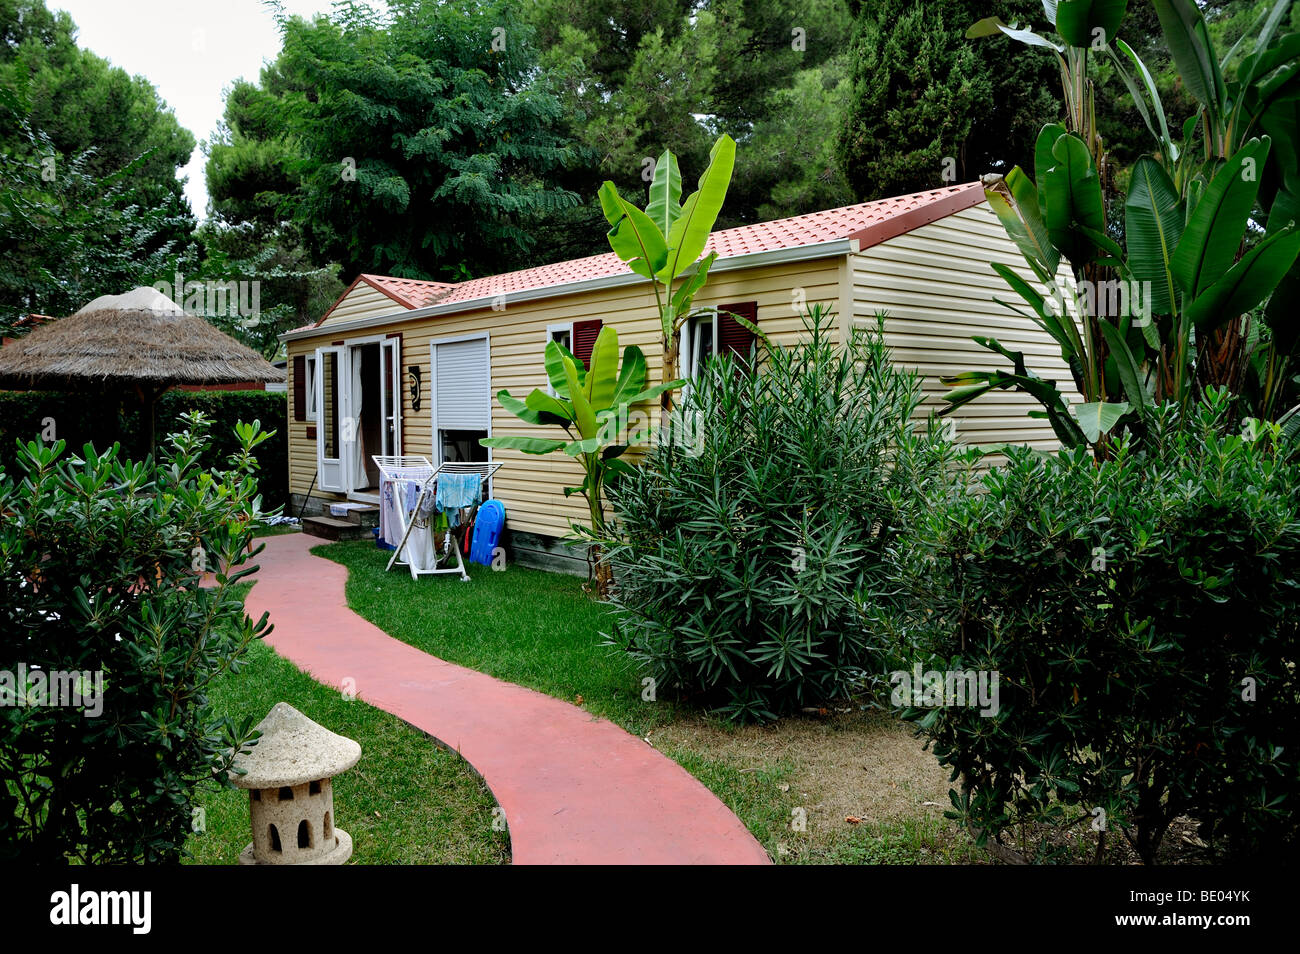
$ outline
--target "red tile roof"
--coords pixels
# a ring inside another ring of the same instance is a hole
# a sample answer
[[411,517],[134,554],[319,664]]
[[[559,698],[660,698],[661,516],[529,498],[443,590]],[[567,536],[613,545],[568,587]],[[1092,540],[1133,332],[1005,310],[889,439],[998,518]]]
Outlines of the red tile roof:
[[[802,247],[836,240],[856,239],[864,249],[985,201],[981,183],[976,182],[713,232],[705,251],[717,251],[719,260],[750,254]],[[552,287],[578,281],[632,273],[613,252],[451,284],[362,274],[349,290],[362,280],[412,309],[435,304],[445,305]],[[317,325],[330,315],[331,307]]]
[[438,282],[364,274],[360,278],[397,300],[406,304],[411,308],[419,308],[431,304],[448,290],[454,287],[452,283]]

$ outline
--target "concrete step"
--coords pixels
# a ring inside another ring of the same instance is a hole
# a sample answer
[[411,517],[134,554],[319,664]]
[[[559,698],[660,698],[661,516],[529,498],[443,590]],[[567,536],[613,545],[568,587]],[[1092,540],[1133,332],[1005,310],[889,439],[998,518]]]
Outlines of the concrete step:
[[352,521],[328,516],[310,516],[302,519],[302,529],[304,533],[332,541],[347,540],[357,540],[371,537],[370,529]]
[[368,505],[360,508],[349,510],[346,519],[358,526],[369,529],[379,526],[380,511],[378,506]]

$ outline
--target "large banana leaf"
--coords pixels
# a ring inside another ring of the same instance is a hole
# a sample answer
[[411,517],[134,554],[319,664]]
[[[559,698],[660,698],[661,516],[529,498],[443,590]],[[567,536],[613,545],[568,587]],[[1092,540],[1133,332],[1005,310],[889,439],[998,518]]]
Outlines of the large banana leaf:
[[1164,35],[1180,77],[1191,94],[1209,110],[1212,124],[1217,124],[1218,118],[1225,113],[1226,91],[1220,65],[1203,16],[1194,0],[1152,0]]
[[1094,444],[1117,425],[1123,416],[1131,409],[1126,402],[1096,402],[1071,406],[1071,411],[1088,442]]
[[527,423],[538,425],[558,424],[569,423],[572,419],[571,414],[557,415],[530,407],[526,402],[514,397],[506,390],[501,390],[497,396],[499,401],[505,409]]
[[1040,280],[1051,281],[1060,265],[1060,252],[1051,245],[1041,213],[1037,185],[1018,167],[1014,167],[1003,179],[985,190],[986,198],[1007,232]]
[[565,447],[569,442],[563,440],[518,436],[505,436],[480,439],[480,445],[488,447],[502,449],[514,449],[525,453],[538,455],[550,453]]
[[544,368],[552,388],[558,397],[569,401],[570,397],[564,362],[565,357],[574,363],[580,386],[585,378],[586,370],[583,364],[577,360],[575,356],[557,342],[549,341],[544,348]]
[[669,282],[675,280],[700,257],[723,205],[734,167],[736,146],[731,136],[723,135],[714,144],[710,152],[710,161],[698,182],[698,189],[688,197],[667,238],[668,253],[665,264],[656,270],[655,275],[662,281]]
[[1068,130],[1061,123],[1047,123],[1040,131],[1035,143],[1034,154],[1034,171],[1037,184],[1037,199],[1040,209],[1045,211],[1047,206],[1047,196],[1045,188],[1047,173],[1057,162],[1053,153],[1054,146],[1060,138],[1068,134]]
[[1127,11],[1127,0],[1058,0],[1055,25],[1059,35],[1072,47],[1091,47],[1096,39],[1100,39],[1103,44],[1109,44],[1116,38],[1119,27]]
[[1295,264],[1300,251],[1300,231],[1289,228],[1269,236],[1254,247],[1203,293],[1186,305],[1186,315],[1200,331],[1209,331],[1259,305],[1270,295]]
[[680,202],[682,186],[682,181],[677,159],[670,150],[665,150],[657,161],[649,192],[649,202],[645,210],[646,214],[655,224],[662,236],[668,236],[674,223],[681,212]]
[[536,412],[549,414],[567,423],[572,423],[574,419],[573,406],[556,398],[539,389],[534,389],[525,400],[526,407]]
[[608,405],[614,408],[621,404],[631,403],[627,399],[637,393],[643,388],[647,372],[647,362],[641,349],[635,345],[625,348],[613,398]]
[[593,346],[590,362],[583,389],[586,397],[593,409],[607,407],[612,400],[616,389],[619,366],[618,338],[616,328],[612,325],[603,325]]
[[596,436],[599,428],[594,410],[587,398],[584,389],[578,381],[575,363],[566,356],[562,359],[564,366],[571,399],[574,410],[574,416],[582,439],[588,439]]
[[1187,299],[1198,298],[1232,267],[1252,213],[1259,188],[1259,182],[1270,147],[1270,140],[1265,137],[1247,142],[1218,171],[1195,206],[1171,262],[1172,273]]
[[650,279],[665,266],[670,254],[663,235],[648,215],[621,197],[612,182],[606,181],[600,188],[598,194],[604,214],[612,226],[607,234],[611,249],[637,274]]
[[1128,266],[1134,280],[1151,283],[1151,311],[1159,316],[1177,313],[1178,295],[1171,264],[1172,259],[1183,233],[1185,214],[1177,188],[1159,163],[1148,157],[1142,157],[1134,166],[1125,207],[1126,234],[1128,249]]
[[1100,318],[1098,322],[1110,351],[1110,356],[1114,361],[1117,374],[1130,404],[1144,415],[1149,399],[1139,365],[1130,348],[1121,330],[1109,321]]
[[1085,143],[1072,133],[1058,137],[1051,150],[1056,164],[1047,170],[1042,185],[1046,199],[1045,209],[1048,234],[1051,241],[1073,265],[1078,267],[1098,258],[1099,237],[1104,235],[1106,226],[1100,179],[1093,159]]

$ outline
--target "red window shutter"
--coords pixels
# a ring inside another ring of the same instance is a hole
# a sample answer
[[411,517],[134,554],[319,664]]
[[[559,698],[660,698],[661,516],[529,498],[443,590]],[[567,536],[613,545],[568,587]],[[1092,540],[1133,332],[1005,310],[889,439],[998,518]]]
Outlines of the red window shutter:
[[584,321],[574,321],[573,326],[573,354],[578,359],[589,369],[591,356],[596,339],[604,323],[599,319]]
[[753,324],[757,325],[757,302],[744,302],[720,305],[718,319],[719,353],[730,353],[746,363],[750,360],[751,351],[756,339],[754,333],[739,323],[734,316],[738,316]]
[[298,355],[293,360],[293,387],[294,421],[306,421],[306,356]]

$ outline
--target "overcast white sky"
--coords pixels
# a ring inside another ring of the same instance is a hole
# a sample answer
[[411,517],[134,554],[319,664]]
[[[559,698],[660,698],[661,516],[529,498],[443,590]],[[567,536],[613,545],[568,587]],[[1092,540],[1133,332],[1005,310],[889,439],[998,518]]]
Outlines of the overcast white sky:
[[[68,11],[78,28],[78,46],[87,48],[130,73],[147,77],[180,121],[199,141],[210,138],[224,110],[223,92],[239,77],[256,80],[263,63],[274,58],[280,49],[280,36],[269,9],[259,0],[48,0],[47,7]],[[203,156],[197,147],[184,173],[188,178],[186,193],[197,216],[206,216],[207,194],[203,176]],[[287,13],[308,16],[331,9],[331,0],[282,0]]]

